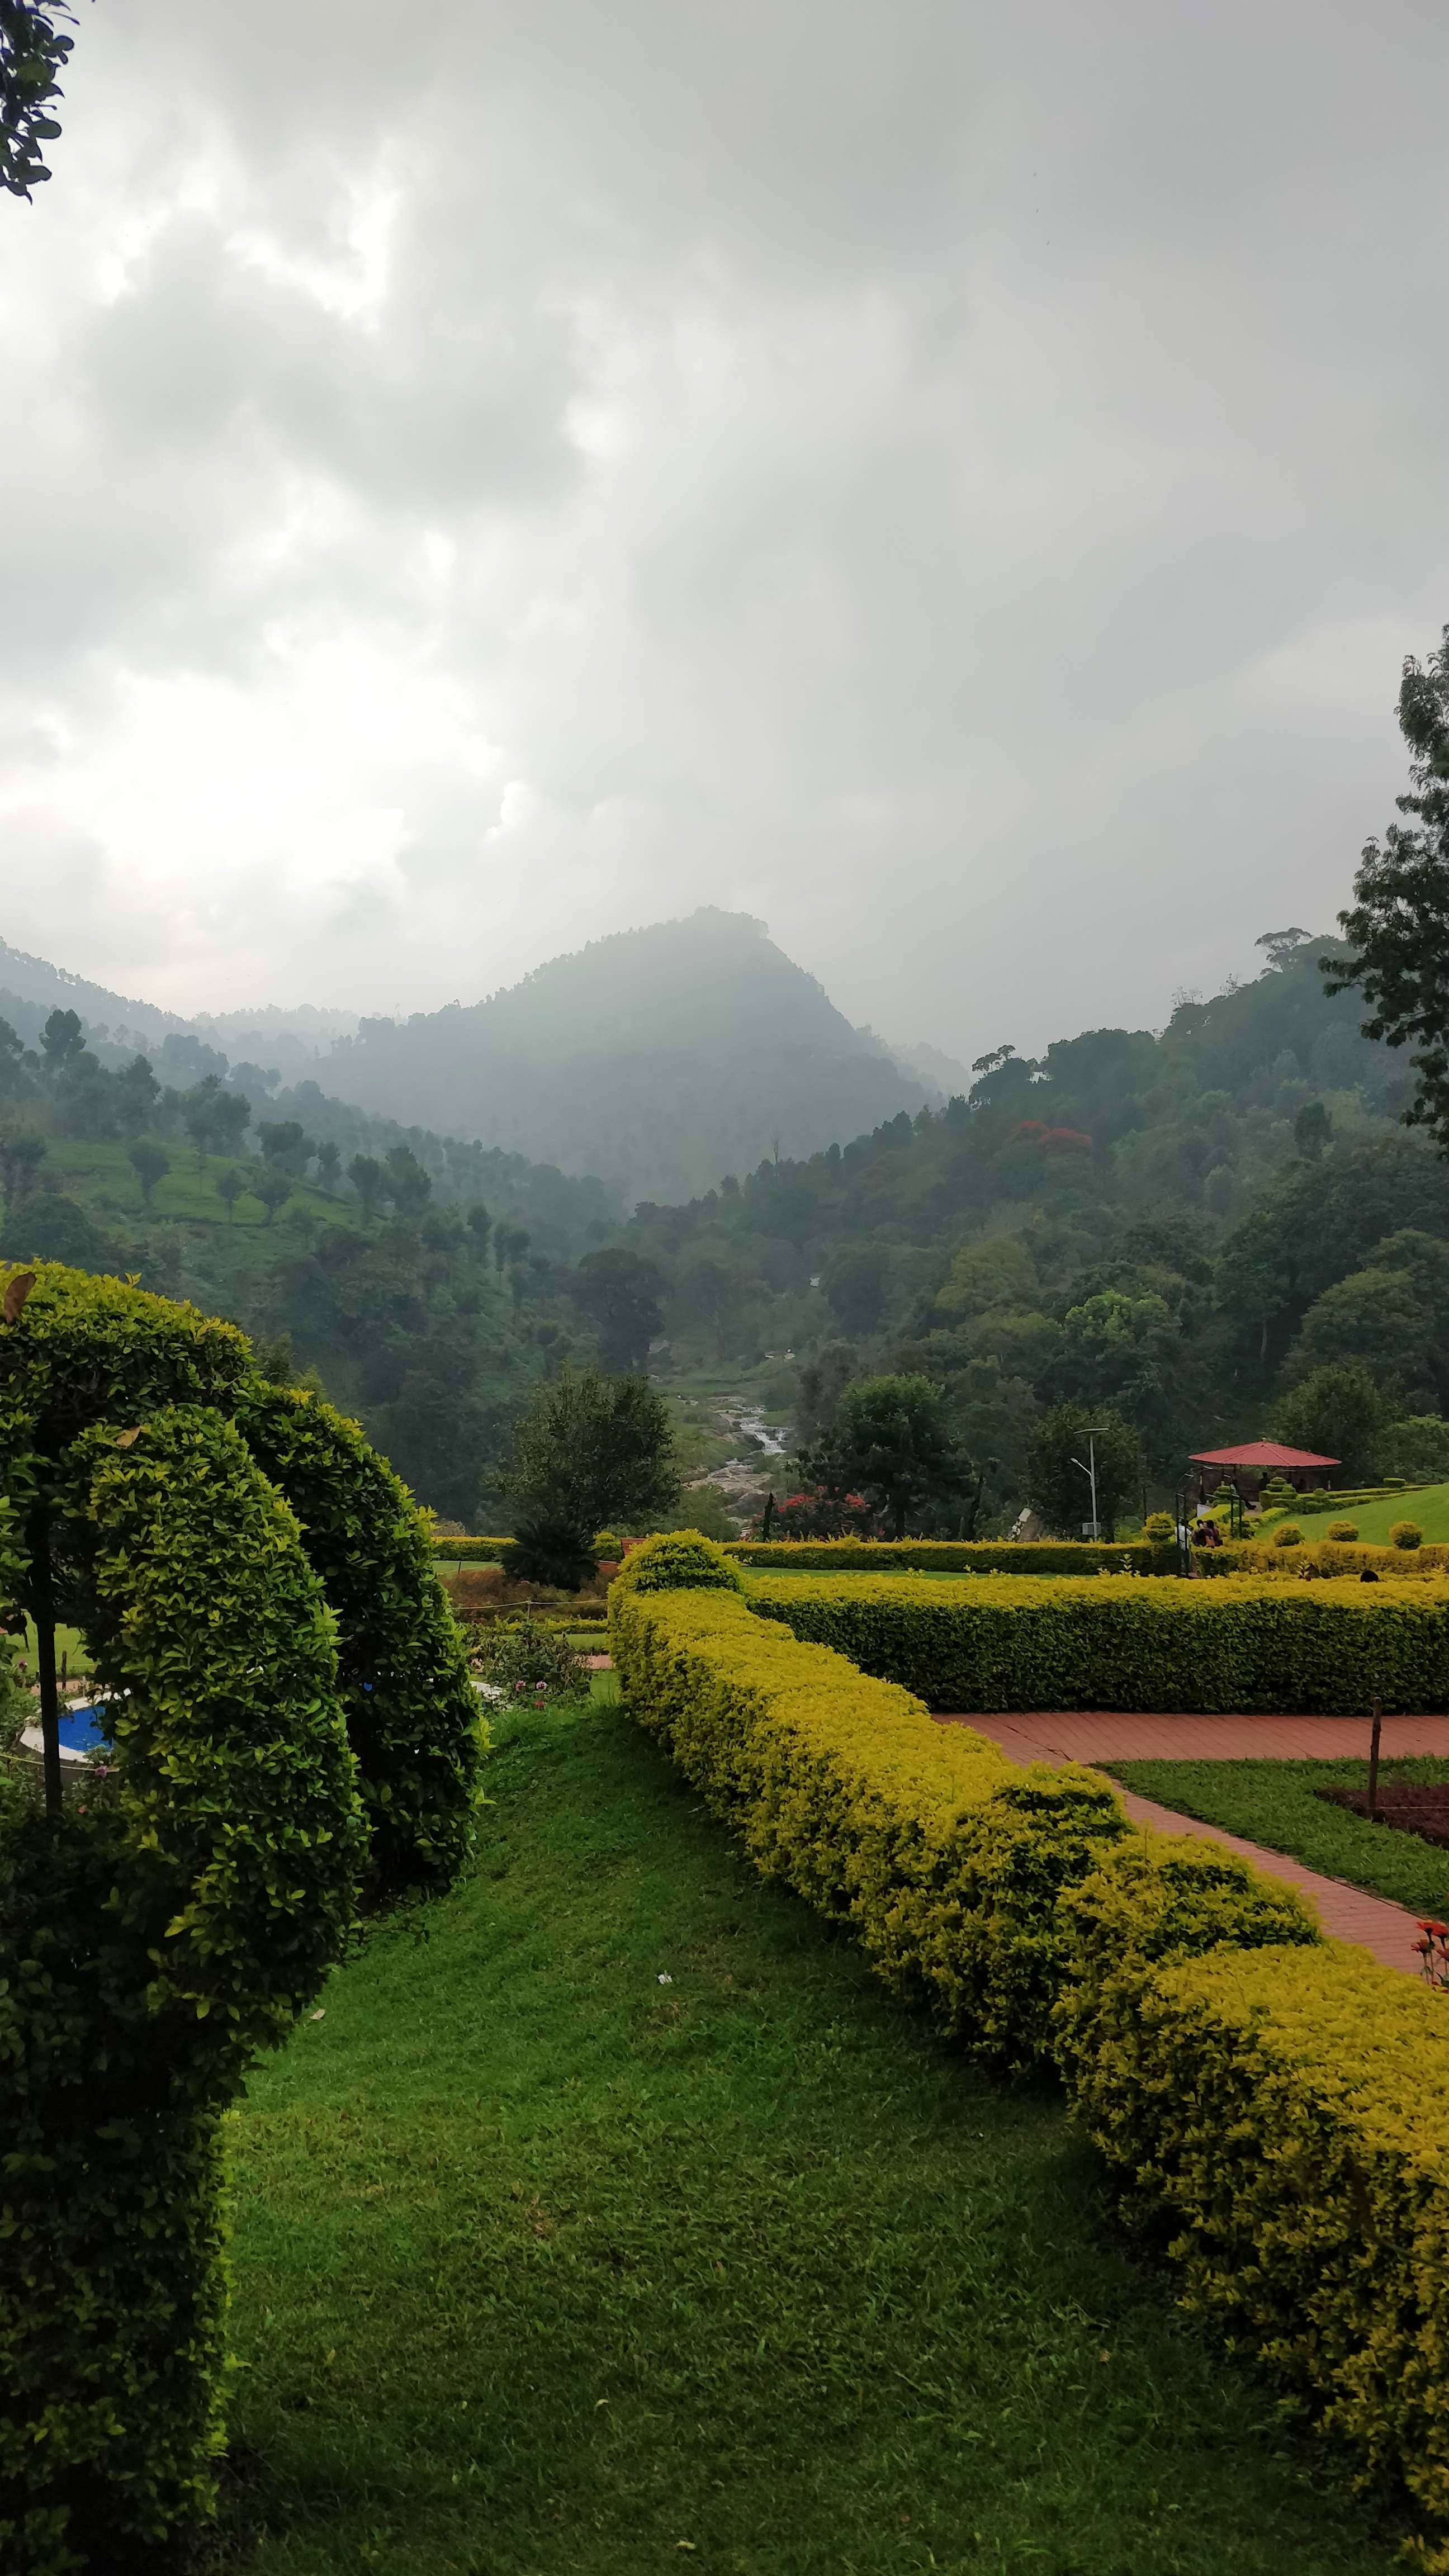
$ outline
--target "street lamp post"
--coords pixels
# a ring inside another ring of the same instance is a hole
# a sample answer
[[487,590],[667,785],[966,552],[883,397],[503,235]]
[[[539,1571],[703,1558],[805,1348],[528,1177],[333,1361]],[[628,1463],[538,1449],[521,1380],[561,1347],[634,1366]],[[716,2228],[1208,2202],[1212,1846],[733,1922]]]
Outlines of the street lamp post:
[[1088,1463],[1073,1458],[1072,1463],[1089,1478],[1091,1497],[1091,1530],[1094,1541],[1099,1535],[1094,1443],[1095,1437],[1105,1430],[1105,1426],[1083,1426],[1088,1441],[1089,1455]]

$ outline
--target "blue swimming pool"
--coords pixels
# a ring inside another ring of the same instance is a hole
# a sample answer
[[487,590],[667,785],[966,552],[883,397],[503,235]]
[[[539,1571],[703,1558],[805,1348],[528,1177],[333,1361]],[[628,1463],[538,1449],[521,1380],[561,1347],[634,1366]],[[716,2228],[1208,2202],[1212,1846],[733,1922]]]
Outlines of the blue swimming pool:
[[71,1752],[88,1753],[107,1739],[104,1709],[87,1704],[63,1704],[59,1713],[58,1732],[60,1745]]

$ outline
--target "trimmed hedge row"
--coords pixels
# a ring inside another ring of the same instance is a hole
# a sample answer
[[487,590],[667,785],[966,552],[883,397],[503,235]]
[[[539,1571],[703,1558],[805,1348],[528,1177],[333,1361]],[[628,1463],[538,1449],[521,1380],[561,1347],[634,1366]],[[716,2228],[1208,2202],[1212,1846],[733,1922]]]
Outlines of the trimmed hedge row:
[[1250,2349],[1287,2397],[1353,2450],[1366,2478],[1405,2490],[1439,2534],[1415,2545],[1423,2576],[1449,2563],[1449,2027],[1443,2001],[1348,1946],[1322,1943],[1300,1899],[1211,1844],[1136,1832],[1098,1775],[1074,1769],[1021,1771],[970,1730],[937,1728],[900,1685],[870,1680],[833,1652],[751,1625],[751,1604],[726,1592],[647,1592],[620,1579],[610,1598],[614,1656],[630,1711],[660,1742],[761,1868],[852,1929],[891,1986],[924,2001],[941,2027],[1015,2068],[1056,2056],[1075,2108],[1113,2170],[1127,2216],[1156,2235],[1182,2273],[1186,2301],[1230,2347]]
[[506,1537],[472,1536],[445,1538],[430,1533],[429,1541],[433,1562],[463,1566],[504,1561],[514,1541]]
[[1026,1587],[1005,1578],[950,1585],[891,1578],[820,1577],[805,1581],[760,1578],[750,1584],[750,1607],[763,1619],[785,1623],[798,1638],[836,1648],[867,1673],[903,1684],[933,1708],[961,1713],[1045,1709],[1357,1714],[1378,1698],[1385,1711],[1449,1710],[1449,1596],[1415,1583],[1344,1590],[1243,1580],[1210,1585],[1180,1578],[1156,1583],[1085,1581]]
[[1443,1577],[1449,1570],[1449,1545],[1431,1542],[1409,1550],[1373,1543],[1314,1540],[1279,1548],[1270,1540],[1259,1543],[1230,1543],[1202,1556],[1204,1572],[1214,1576],[1229,1573],[1258,1575],[1269,1581],[1302,1580],[1310,1567],[1316,1577],[1359,1577],[1366,1568],[1393,1581]]
[[1444,2000],[1347,1944],[1250,1950],[1224,1945],[1204,1957],[1143,1963],[1126,1948],[1118,1885],[1101,1874],[1066,1895],[1061,1910],[1080,1927],[1076,1969],[1057,2017],[1062,2064],[1077,2116],[1111,2167],[1124,2217],[1166,2247],[1180,2274],[1183,2303],[1229,2348],[1250,2349],[1293,2404],[1353,2451],[1366,2481],[1403,2487],[1439,2535],[1414,2554],[1420,2570],[1449,2570],[1449,2187],[1449,2025]]
[[784,1881],[825,1916],[849,1924],[890,1989],[927,2005],[940,2029],[1019,2072],[1052,2058],[1052,2008],[1062,1988],[1073,1928],[1056,1914],[1058,1892],[1130,1848],[1131,1882],[1146,1918],[1173,1911],[1153,1882],[1164,1869],[1208,1891],[1213,1923],[1225,1912],[1242,1939],[1313,1940],[1310,1917],[1291,1890],[1255,1880],[1240,1863],[1209,1845],[1146,1844],[1101,1774],[1078,1766],[1020,1768],[972,1730],[939,1727],[907,1690],[866,1676],[832,1649],[800,1645],[725,1591],[648,1593],[618,1585],[611,1596],[611,1651],[630,1713],[659,1739],[712,1810],[727,1822],[763,1875]]
[[725,1541],[725,1553],[740,1563],[761,1568],[788,1568],[801,1572],[957,1572],[1059,1575],[1130,1571],[1139,1574],[1174,1574],[1178,1569],[1177,1546],[1157,1547],[1141,1540],[1117,1545],[1086,1541],[964,1542],[923,1540],[871,1541],[849,1538],[832,1541]]

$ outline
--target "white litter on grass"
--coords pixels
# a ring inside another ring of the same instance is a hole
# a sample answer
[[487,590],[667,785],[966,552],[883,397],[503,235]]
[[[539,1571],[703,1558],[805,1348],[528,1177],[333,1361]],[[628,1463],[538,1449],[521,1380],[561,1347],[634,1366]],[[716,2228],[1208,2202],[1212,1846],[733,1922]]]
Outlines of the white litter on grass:
[[672,1975],[668,1972],[660,1972],[656,1981],[662,1986],[673,1984]]

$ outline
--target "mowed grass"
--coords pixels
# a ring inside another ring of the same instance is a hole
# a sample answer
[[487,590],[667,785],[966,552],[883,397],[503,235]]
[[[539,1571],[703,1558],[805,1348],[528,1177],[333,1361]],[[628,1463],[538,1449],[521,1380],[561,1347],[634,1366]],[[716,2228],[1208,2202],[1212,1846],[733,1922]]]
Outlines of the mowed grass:
[[761,1886],[617,1706],[601,1695],[591,1706],[511,1722],[491,1762],[484,1856],[474,1880],[415,1927],[393,1926],[329,1985],[324,2012],[257,2072],[235,2128],[233,2451],[213,2567],[262,2576],[376,2569],[390,2576],[618,2576],[685,2567],[715,2576],[916,2576],[981,2568],[1057,2576],[1299,2576],[1388,2570],[1395,2536],[1349,2500],[1328,2447],[1276,2429],[1271,2400],[1173,2319],[1167,2282],[1130,2264],[1096,2210],[1093,2165],[1070,2140],[1059,2100],[998,2090],[878,1997],[853,1951],[792,1900]]
[[[1354,1522],[1364,1543],[1387,1545],[1392,1525],[1405,1520],[1418,1524],[1427,1543],[1449,1542],[1449,1482],[1412,1490],[1365,1504],[1345,1506],[1341,1516]],[[1317,1525],[1312,1517],[1303,1523],[1306,1537],[1316,1534],[1316,1528],[1326,1532],[1327,1521]]]
[[[1440,1914],[1449,1906],[1449,1853],[1404,1830],[1374,1824],[1315,1795],[1323,1786],[1367,1787],[1367,1759],[1313,1759],[1147,1760],[1099,1764],[1131,1791],[1299,1860],[1314,1869],[1421,1913]],[[1381,1781],[1449,1782],[1449,1758],[1423,1755],[1382,1761]]]

